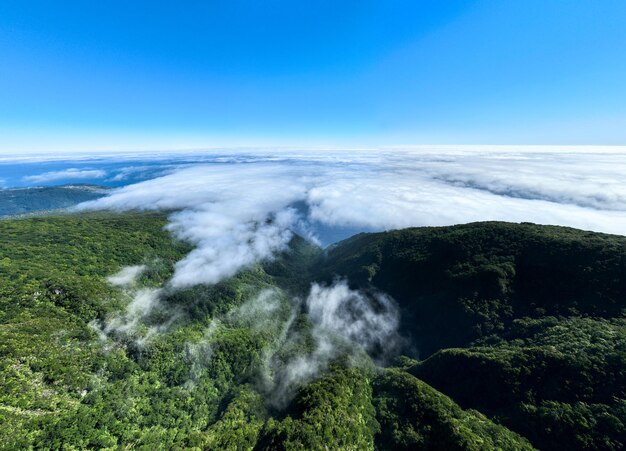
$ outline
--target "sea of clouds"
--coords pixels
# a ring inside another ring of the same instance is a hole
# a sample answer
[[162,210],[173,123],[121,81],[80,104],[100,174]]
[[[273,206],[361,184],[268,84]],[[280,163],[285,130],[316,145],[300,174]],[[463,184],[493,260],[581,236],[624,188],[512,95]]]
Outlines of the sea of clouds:
[[[389,149],[373,151],[334,151],[243,153],[187,164],[158,177],[116,189],[106,197],[79,205],[78,210],[101,209],[128,210],[134,209],[171,211],[169,229],[175,236],[194,244],[194,250],[178,264],[171,285],[176,288],[202,283],[215,283],[258,261],[269,258],[288,244],[294,230],[314,240],[323,232],[334,229],[354,232],[418,226],[436,226],[490,220],[552,224],[619,234],[626,234],[626,149],[518,147],[514,148],[479,147],[467,148],[444,147],[439,148]],[[321,242],[327,245],[329,240],[322,233]]]

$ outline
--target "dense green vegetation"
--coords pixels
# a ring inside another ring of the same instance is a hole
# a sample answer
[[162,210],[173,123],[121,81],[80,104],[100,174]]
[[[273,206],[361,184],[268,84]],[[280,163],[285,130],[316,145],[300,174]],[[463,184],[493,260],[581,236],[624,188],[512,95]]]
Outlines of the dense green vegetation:
[[550,316],[590,316],[606,318],[623,316],[626,311],[626,237],[587,232],[563,227],[488,222],[446,227],[426,227],[371,234],[361,234],[335,245],[317,265],[318,278],[331,279],[337,275],[347,276],[352,286],[365,287],[372,285],[393,296],[403,308],[404,330],[413,336],[422,357],[426,357],[441,348],[465,346],[480,337],[503,333],[516,318]]
[[626,320],[622,318],[610,320],[583,318],[547,318],[516,320],[506,335],[506,340],[490,340],[465,349],[444,349],[412,367],[410,372],[451,396],[463,406],[475,408],[498,418],[500,422],[516,430],[543,447],[553,449],[586,449],[591,448],[620,449],[626,441]]
[[502,426],[495,424],[477,411],[464,411],[449,398],[423,382],[401,370],[387,370],[374,381],[375,401],[381,426],[378,441],[380,447],[384,449],[403,450],[423,449],[468,450],[504,449],[532,450],[532,446],[526,441]]
[[354,287],[375,287],[392,295],[401,306],[403,330],[424,360],[409,366],[409,372],[449,396],[464,408],[476,409],[527,438],[540,449],[623,449],[626,445],[626,282],[626,238],[565,228],[528,224],[477,223],[450,227],[409,229],[376,234],[361,234],[332,247],[317,264],[318,277],[329,279],[338,275],[347,276]]
[[[423,228],[356,236],[323,252],[296,236],[285,254],[218,284],[175,291],[166,286],[174,265],[191,249],[165,232],[166,215],[140,213],[94,213],[0,220],[0,449],[129,449],[423,449],[427,450],[624,449],[626,438],[626,238],[555,227],[491,223],[441,228]],[[304,297],[312,280],[329,280],[345,276],[353,287],[389,292],[400,305],[406,357],[396,359],[395,368],[380,369],[362,353],[343,350],[315,377],[281,386],[281,370],[314,350],[317,342],[305,308],[295,300]],[[145,265],[137,280],[121,288],[111,285],[106,278],[126,266]],[[158,299],[149,313],[133,316],[131,307],[141,295]]]

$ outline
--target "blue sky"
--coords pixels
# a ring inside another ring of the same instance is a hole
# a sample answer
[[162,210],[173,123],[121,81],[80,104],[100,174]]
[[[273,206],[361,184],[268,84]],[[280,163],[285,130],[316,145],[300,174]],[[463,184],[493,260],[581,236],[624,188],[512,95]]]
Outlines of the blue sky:
[[181,2],[121,2],[37,1],[0,3],[0,151],[156,149],[223,146],[286,145],[305,146],[369,146],[415,144],[626,144],[626,2],[619,0],[366,1],[223,1]]

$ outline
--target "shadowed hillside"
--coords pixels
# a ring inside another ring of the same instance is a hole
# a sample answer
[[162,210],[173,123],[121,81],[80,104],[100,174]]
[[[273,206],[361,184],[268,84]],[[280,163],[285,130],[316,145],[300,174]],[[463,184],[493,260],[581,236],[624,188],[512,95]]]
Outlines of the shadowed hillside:
[[413,336],[423,358],[442,348],[465,345],[478,338],[506,331],[515,318],[528,317],[538,318],[548,315],[610,317],[621,316],[626,310],[626,237],[589,232],[563,227],[487,222],[447,227],[426,227],[371,234],[360,234],[332,246],[315,267],[318,278],[329,280],[336,276],[346,277],[354,287],[375,287],[392,295],[401,305],[405,331]]
[[402,309],[402,330],[424,360],[409,366],[409,372],[450,396],[463,407],[477,409],[525,436],[540,449],[621,449],[626,443],[626,282],[626,238],[559,227],[489,222],[437,228],[419,228],[356,236],[331,247],[315,266],[320,278],[347,277],[353,287],[380,289],[392,295]]

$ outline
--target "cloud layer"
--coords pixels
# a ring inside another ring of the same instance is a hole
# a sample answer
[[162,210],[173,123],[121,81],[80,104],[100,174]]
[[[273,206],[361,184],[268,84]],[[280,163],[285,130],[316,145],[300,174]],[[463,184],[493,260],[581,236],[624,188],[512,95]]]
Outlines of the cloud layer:
[[69,168],[63,170],[55,171],[51,171],[35,175],[23,176],[23,181],[31,183],[45,183],[70,180],[98,179],[106,177],[107,173],[106,171],[99,169],[87,169]]
[[623,234],[626,230],[626,152],[591,149],[511,148],[478,148],[397,149],[373,152],[343,151],[320,151],[312,153],[280,152],[260,155],[244,154],[218,158],[175,170],[163,176],[115,190],[110,196],[81,205],[79,209],[143,209],[176,211],[170,217],[169,229],[178,237],[195,245],[195,249],[178,264],[171,284],[177,288],[202,283],[214,283],[284,248],[291,237],[291,231],[342,228],[353,230],[380,230],[413,226],[435,226],[486,220],[521,221],[571,226],[584,229]]

